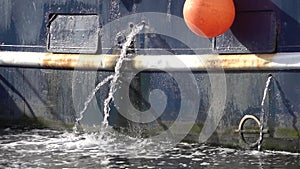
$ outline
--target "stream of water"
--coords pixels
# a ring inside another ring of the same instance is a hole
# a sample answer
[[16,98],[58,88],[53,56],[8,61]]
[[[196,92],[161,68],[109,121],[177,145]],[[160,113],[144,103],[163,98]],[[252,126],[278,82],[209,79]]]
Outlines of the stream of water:
[[78,126],[80,122],[84,116],[84,114],[89,105],[89,104],[97,92],[103,85],[109,82],[110,82],[110,87],[108,95],[104,102],[104,111],[103,109],[104,114],[104,118],[102,123],[104,127],[107,127],[110,108],[109,105],[110,102],[113,101],[113,96],[116,90],[116,87],[118,79],[120,75],[120,70],[122,66],[123,62],[127,55],[127,51],[129,47],[133,41],[135,36],[145,27],[144,23],[143,23],[139,25],[132,25],[130,33],[127,35],[126,40],[122,46],[121,52],[119,57],[116,62],[116,64],[114,70],[114,74],[107,77],[104,80],[97,84],[97,85],[93,90],[84,103],[84,108],[79,112],[79,116],[76,118],[74,127],[73,128],[73,132],[77,134],[78,134]]
[[263,96],[261,104],[261,108],[260,121],[261,125],[260,126],[260,132],[259,141],[258,148],[259,152],[261,150],[261,146],[263,138],[264,122],[265,111],[264,110],[264,104],[266,99],[267,93],[269,89],[270,81],[271,83],[272,76],[270,75],[267,79],[265,88],[264,89]]
[[168,0],[168,4],[167,11],[168,21],[171,22],[171,15],[172,17],[171,10],[172,0]]
[[109,104],[113,99],[113,96],[116,90],[116,87],[118,79],[120,75],[120,70],[124,60],[125,59],[127,55],[127,51],[129,47],[133,41],[135,36],[145,27],[144,23],[143,23],[139,25],[133,25],[129,34],[126,38],[126,40],[122,47],[121,51],[120,56],[117,60],[114,70],[114,74],[112,79],[110,83],[110,87],[108,95],[104,102],[104,118],[103,123],[104,125],[108,125],[108,121],[109,113],[110,109]]

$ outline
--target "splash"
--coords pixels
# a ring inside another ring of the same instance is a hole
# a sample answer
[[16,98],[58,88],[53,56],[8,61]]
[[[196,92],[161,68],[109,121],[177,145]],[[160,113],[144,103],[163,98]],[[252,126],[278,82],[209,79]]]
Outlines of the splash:
[[78,132],[78,126],[80,121],[82,120],[84,112],[85,112],[88,107],[89,104],[92,100],[97,92],[103,85],[107,83],[112,79],[113,79],[113,75],[109,75],[111,76],[106,77],[104,80],[99,83],[98,84],[93,90],[91,94],[89,95],[84,103],[84,107],[79,113],[79,117],[76,118],[74,127],[73,128],[73,132],[77,134]]
[[106,126],[108,125],[108,121],[109,113],[110,110],[109,103],[114,100],[113,96],[116,90],[116,87],[118,79],[120,75],[120,70],[122,66],[123,62],[127,55],[127,51],[133,41],[135,36],[144,28],[145,24],[143,22],[142,24],[133,26],[130,33],[129,34],[126,38],[126,40],[122,47],[120,56],[117,60],[116,65],[114,70],[115,72],[112,79],[110,83],[110,87],[108,95],[104,102],[104,116],[103,125]]
[[260,134],[259,139],[258,148],[259,152],[261,150],[261,146],[263,138],[264,121],[265,112],[264,109],[264,105],[266,98],[269,87],[272,77],[273,76],[269,75],[268,79],[267,79],[264,91],[262,100],[261,105],[260,123],[261,124],[260,127]]
[[117,60],[116,65],[114,70],[114,74],[107,77],[104,80],[97,84],[97,85],[92,91],[90,95],[89,95],[84,103],[84,107],[79,113],[79,117],[76,118],[74,127],[73,128],[73,133],[78,134],[79,132],[78,125],[79,127],[80,122],[83,118],[84,117],[84,113],[87,109],[90,103],[94,97],[95,95],[102,86],[110,81],[110,87],[108,95],[104,102],[104,119],[102,123],[106,127],[108,124],[109,111],[110,111],[109,103],[113,100],[113,95],[116,90],[116,87],[117,81],[120,75],[120,70],[122,66],[122,64],[127,55],[127,51],[133,41],[135,36],[144,28],[145,24],[143,21],[142,24],[138,25],[133,25],[131,31],[127,37],[125,42],[122,47],[120,56]]

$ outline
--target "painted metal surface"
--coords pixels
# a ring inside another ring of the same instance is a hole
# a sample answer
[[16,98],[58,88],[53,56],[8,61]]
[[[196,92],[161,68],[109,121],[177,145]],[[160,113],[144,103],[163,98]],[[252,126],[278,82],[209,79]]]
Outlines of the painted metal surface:
[[[272,36],[261,41],[256,39],[252,42],[244,36],[248,29],[232,29],[223,35],[221,45],[223,52],[229,47],[230,54],[226,55],[218,55],[219,51],[213,46],[218,39],[201,39],[196,43],[189,37],[185,38],[194,46],[188,47],[178,40],[167,36],[152,34],[139,34],[135,44],[136,55],[126,61],[129,70],[133,68],[140,70],[147,69],[161,69],[162,71],[150,71],[142,72],[134,78],[130,88],[130,100],[137,108],[144,110],[149,106],[148,97],[151,90],[158,89],[164,91],[168,97],[168,104],[158,126],[162,128],[175,118],[180,106],[179,90],[175,80],[162,70],[171,70],[179,76],[185,76],[184,67],[192,70],[201,94],[201,104],[193,133],[198,134],[207,116],[207,110],[211,103],[212,96],[211,85],[209,76],[205,70],[224,69],[225,73],[227,94],[224,115],[217,129],[208,142],[234,146],[241,146],[238,133],[234,132],[243,116],[249,114],[259,116],[261,97],[266,78],[270,73],[274,76],[266,105],[266,124],[269,132],[265,139],[264,146],[270,149],[277,149],[295,151],[300,151],[299,139],[300,95],[299,85],[300,81],[299,64],[300,39],[294,36],[299,34],[300,10],[299,0],[234,0],[238,15],[247,13],[247,18],[253,18],[250,13],[272,14],[265,16],[265,22],[257,22],[253,20],[249,23],[260,23],[256,28],[270,28]],[[47,51],[47,37],[49,33],[49,23],[53,14],[74,15],[83,15],[90,14],[99,16],[99,27],[102,27],[125,16],[136,13],[149,12],[159,12],[182,17],[182,8],[184,1],[178,0],[160,0],[159,5],[152,0],[91,0],[87,1],[81,0],[64,1],[58,0],[25,0],[21,1],[4,0],[0,2],[0,22],[0,117],[15,119],[24,116],[36,119],[40,118],[64,124],[73,123],[86,98],[95,85],[111,74],[118,55],[113,52],[111,46],[102,47],[102,53],[94,55],[76,54],[54,54]],[[101,108],[107,95],[109,85],[107,84],[97,93],[96,98],[87,111],[85,117],[82,122],[89,124],[99,124]],[[122,118],[112,102],[110,119],[111,125],[128,127],[128,121]],[[117,45],[114,28],[106,35],[110,44]],[[166,18],[164,29],[175,28],[177,25]],[[169,65],[175,58],[183,63],[176,65]],[[155,54],[143,55],[143,51],[155,52]],[[256,37],[265,38],[261,31]],[[116,94],[117,99],[122,97],[121,92]],[[131,71],[124,71],[124,80],[127,74]],[[238,22],[235,28],[243,27]],[[196,55],[190,51],[198,51]],[[166,56],[165,51],[169,52]]]
[[[46,52],[47,41],[47,37],[49,29],[49,23],[53,14],[77,15],[95,14],[99,16],[99,27],[102,27],[110,22],[135,13],[150,12],[170,13],[170,15],[178,16],[182,18],[182,9],[184,1],[178,0],[172,0],[170,6],[168,0],[161,0],[158,5],[151,0],[146,0],[136,1],[130,0],[122,1],[116,0],[112,1],[100,0],[91,0],[87,1],[77,0],[71,1],[49,0],[27,0],[21,1],[1,0],[0,5],[1,16],[0,19],[1,24],[0,29],[0,50],[27,51],[33,51]],[[256,52],[260,53],[271,52],[292,52],[299,51],[300,39],[293,37],[299,34],[299,20],[300,16],[299,11],[299,0],[293,0],[288,1],[278,0],[235,0],[235,4],[237,12],[237,18],[242,18],[247,14],[246,18],[250,19],[248,24],[252,23],[251,25],[258,29],[256,35],[254,29],[244,29],[242,22],[237,22],[231,30],[215,40],[222,39],[221,48],[223,53],[227,46],[232,53],[243,53]],[[143,43],[144,45],[136,44],[136,47],[141,49],[150,48],[166,48],[167,45],[163,46],[158,45],[166,42],[172,47],[174,51],[182,52],[182,44],[166,37],[152,37],[144,36],[144,42],[151,41],[157,44],[151,44]],[[213,48],[214,44],[206,39],[200,39],[201,43],[194,46],[192,50],[198,50],[198,52],[206,54],[219,51]],[[266,22],[255,21],[260,18],[259,13],[263,13],[263,18],[265,18]],[[270,36],[263,35],[263,29],[269,28]],[[168,21],[166,26],[175,27],[174,23]],[[115,37],[110,37],[111,42],[115,41]],[[251,14],[258,15],[254,18]],[[114,29],[110,29],[113,35]],[[250,38],[244,35],[250,34]],[[266,50],[266,45],[270,46]],[[271,12],[271,16],[267,15]],[[265,45],[265,49],[261,48]],[[104,51],[110,49],[103,49]]]

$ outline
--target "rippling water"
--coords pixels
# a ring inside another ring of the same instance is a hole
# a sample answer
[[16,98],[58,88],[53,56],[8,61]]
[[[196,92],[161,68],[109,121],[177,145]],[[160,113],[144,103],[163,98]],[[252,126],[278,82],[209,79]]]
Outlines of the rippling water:
[[168,142],[160,143],[155,143],[145,139],[139,138],[133,138],[111,130],[103,132],[76,135],[67,132],[45,129],[13,129],[7,128],[0,131],[0,168],[97,168],[296,168],[300,168],[299,154],[284,152],[262,151],[262,152],[246,150],[240,150],[196,144],[181,143],[174,147],[168,147]]

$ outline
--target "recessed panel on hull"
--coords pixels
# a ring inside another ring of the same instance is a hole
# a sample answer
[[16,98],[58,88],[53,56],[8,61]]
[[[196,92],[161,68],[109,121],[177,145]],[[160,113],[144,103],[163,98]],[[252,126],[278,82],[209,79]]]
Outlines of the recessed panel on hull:
[[99,25],[99,19],[97,15],[61,15],[53,14],[50,19],[48,38],[48,46],[47,44],[48,51],[55,53],[80,53],[93,54],[98,52],[100,48]]

